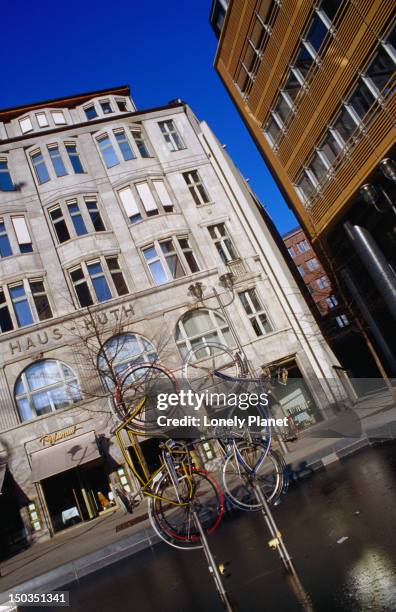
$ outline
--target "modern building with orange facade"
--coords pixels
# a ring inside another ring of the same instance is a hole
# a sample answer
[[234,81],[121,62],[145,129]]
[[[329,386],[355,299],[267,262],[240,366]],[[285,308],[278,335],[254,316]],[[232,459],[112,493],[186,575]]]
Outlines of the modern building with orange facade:
[[[371,348],[370,360],[378,366],[382,374],[395,375],[395,336],[394,332],[396,305],[396,253],[395,203],[396,186],[395,141],[396,101],[395,90],[396,40],[394,2],[390,0],[230,0],[214,0],[210,20],[219,40],[214,65],[287,202],[296,214],[331,277],[337,292],[343,296],[355,325]],[[375,371],[367,363],[363,369],[366,373]]]

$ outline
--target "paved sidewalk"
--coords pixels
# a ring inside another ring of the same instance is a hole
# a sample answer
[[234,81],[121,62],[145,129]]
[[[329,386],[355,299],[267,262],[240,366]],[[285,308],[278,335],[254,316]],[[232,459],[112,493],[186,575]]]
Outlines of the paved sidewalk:
[[[8,600],[8,591],[19,592],[39,591],[56,589],[158,542],[158,537],[154,534],[147,517],[145,500],[131,515],[116,511],[86,523],[71,528],[48,541],[37,544],[0,564],[0,604]],[[383,391],[363,398],[353,408],[342,413],[332,421],[327,421],[309,430],[296,441],[289,443],[289,451],[285,458],[290,468],[291,473],[298,473],[302,464],[317,470],[380,439],[396,439],[396,406],[387,392]],[[335,431],[344,433],[344,437],[331,437]]]

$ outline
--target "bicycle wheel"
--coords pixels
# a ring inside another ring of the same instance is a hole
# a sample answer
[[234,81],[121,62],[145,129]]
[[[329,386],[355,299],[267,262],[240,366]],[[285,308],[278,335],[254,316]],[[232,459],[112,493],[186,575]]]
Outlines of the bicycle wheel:
[[157,483],[154,492],[154,494],[162,497],[149,498],[149,517],[154,530],[161,539],[173,547],[183,549],[194,549],[202,547],[200,536],[193,517],[193,508],[197,514],[206,535],[210,535],[219,525],[224,511],[224,498],[219,485],[209,474],[200,470],[195,470],[191,475],[193,483],[193,491],[191,496],[186,476],[180,478],[178,492],[182,499],[190,500],[184,506],[174,505],[170,502],[177,502],[175,488],[165,470],[161,478]]
[[[135,364],[127,368],[121,375],[115,391],[115,402],[117,414],[122,422],[126,421],[145,397],[145,402],[141,411],[135,415],[126,427],[138,433],[147,433],[152,435],[163,430],[157,425],[157,419],[160,414],[157,407],[158,393],[170,394],[178,390],[177,382],[172,372],[163,366],[155,363],[145,363]],[[177,406],[168,406],[166,414],[169,418],[175,411]]]
[[[225,491],[226,496],[234,505],[243,510],[260,511],[261,507],[256,498],[249,477],[249,472],[238,459],[235,452],[227,457],[224,463],[222,473],[223,486]],[[269,450],[262,464],[256,474],[255,479],[258,483],[269,505],[273,505],[280,497],[285,490],[285,464],[283,458],[275,451]],[[252,469],[260,460],[265,450],[261,444],[244,442],[238,446],[238,450],[242,458]]]
[[[182,371],[182,376],[189,388],[195,392],[224,393],[236,392],[239,385],[238,381],[231,385],[224,386],[224,381],[215,375],[215,371],[223,372],[233,378],[240,378],[246,375],[246,366],[238,352],[230,349],[228,347],[217,342],[208,341],[197,344],[191,348],[185,356]],[[215,409],[220,409],[225,406],[220,401],[216,406],[211,403],[211,407]]]

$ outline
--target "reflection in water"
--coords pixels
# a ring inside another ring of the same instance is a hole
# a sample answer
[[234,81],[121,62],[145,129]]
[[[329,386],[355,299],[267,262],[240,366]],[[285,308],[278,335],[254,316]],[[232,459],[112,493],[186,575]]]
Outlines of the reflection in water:
[[349,570],[346,583],[347,590],[354,593],[356,597],[363,609],[384,610],[388,610],[395,609],[396,599],[396,576],[394,572],[394,564],[388,556],[377,550],[373,549],[365,552]]

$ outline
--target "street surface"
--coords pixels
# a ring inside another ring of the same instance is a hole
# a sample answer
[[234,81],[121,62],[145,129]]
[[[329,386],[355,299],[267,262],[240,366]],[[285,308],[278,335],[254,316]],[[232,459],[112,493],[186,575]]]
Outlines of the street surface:
[[[389,612],[396,609],[396,443],[388,443],[373,449],[366,450],[340,463],[336,463],[292,486],[280,505],[274,509],[274,515],[314,610],[321,612],[368,612]],[[222,610],[202,551],[181,551],[159,544],[64,588],[70,591],[71,610],[75,611],[96,612],[107,610],[149,612],[167,612],[218,611]],[[276,552],[270,550],[267,545],[269,537],[261,513],[230,513],[209,540],[218,563],[231,562],[227,569],[232,575],[223,581],[240,612],[272,611],[293,612],[302,609],[284,573]]]

